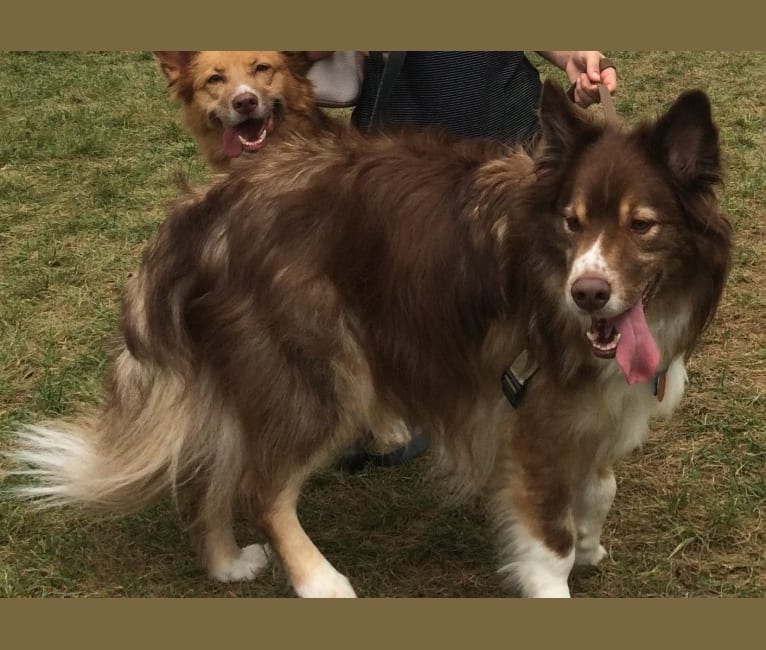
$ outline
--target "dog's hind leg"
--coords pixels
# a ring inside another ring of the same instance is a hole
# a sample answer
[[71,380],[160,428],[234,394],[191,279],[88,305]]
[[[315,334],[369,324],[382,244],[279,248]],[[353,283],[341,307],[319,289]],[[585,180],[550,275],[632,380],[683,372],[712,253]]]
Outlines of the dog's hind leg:
[[575,565],[595,565],[603,559],[607,553],[600,541],[604,521],[610,509],[616,493],[616,481],[612,469],[608,467],[592,473],[587,477],[574,501],[574,512],[577,534]]
[[[325,351],[323,356],[315,351],[306,352],[302,347],[286,338],[274,363],[277,370],[268,377],[270,393],[265,388],[253,399],[253,386],[264,382],[263,364],[270,348],[264,344],[259,360],[261,365],[256,378],[239,380],[244,388],[239,399],[243,430],[245,447],[241,495],[245,507],[253,522],[265,536],[271,551],[281,564],[294,591],[301,597],[354,597],[355,593],[348,580],[331,565],[309,538],[298,519],[297,504],[303,485],[315,470],[328,465],[361,436],[362,407],[348,399],[351,408],[344,410],[339,405],[339,392],[347,397],[337,378],[337,367]],[[246,367],[241,376],[250,370]]]
[[267,552],[263,544],[253,544],[240,548],[235,539],[233,528],[233,504],[232,500],[219,502],[206,496],[200,514],[200,528],[203,559],[209,576],[217,581],[232,582],[254,579],[269,563]]
[[238,427],[224,413],[214,430],[218,441],[215,458],[202,481],[202,494],[196,505],[197,509],[194,530],[208,575],[213,579],[223,582],[232,582],[254,579],[268,564],[268,554],[263,544],[253,544],[240,548],[235,539],[233,527],[234,509],[243,472],[242,443]]

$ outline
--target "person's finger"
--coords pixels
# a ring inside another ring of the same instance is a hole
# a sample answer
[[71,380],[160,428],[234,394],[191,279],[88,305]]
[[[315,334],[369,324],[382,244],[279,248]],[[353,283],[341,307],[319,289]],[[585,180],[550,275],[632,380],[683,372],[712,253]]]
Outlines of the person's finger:
[[617,74],[615,68],[605,68],[601,73],[601,81],[607,88],[611,94],[614,94],[617,88]]
[[594,51],[589,51],[584,53],[584,64],[585,72],[588,78],[588,80],[594,83],[598,83],[601,79],[601,73],[599,69],[599,63],[602,57],[601,53]]
[[583,91],[589,93],[597,93],[597,85],[600,81],[600,75],[597,79],[593,80],[588,72],[584,72],[579,76],[580,85]]

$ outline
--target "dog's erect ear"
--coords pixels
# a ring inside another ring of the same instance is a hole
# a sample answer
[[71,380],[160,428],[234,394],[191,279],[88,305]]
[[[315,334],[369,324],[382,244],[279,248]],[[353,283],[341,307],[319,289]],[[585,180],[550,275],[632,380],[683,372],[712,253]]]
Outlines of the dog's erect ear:
[[720,179],[721,173],[718,131],[712,120],[711,107],[707,95],[699,90],[684,92],[663,116],[655,124],[650,145],[651,149],[659,153],[676,181],[684,188],[691,189],[709,187]]
[[591,137],[597,133],[597,129],[588,116],[586,111],[576,106],[567,96],[559,84],[546,80],[543,86],[539,112],[542,150],[547,157],[562,157],[566,152],[574,150],[582,141]]
[[187,68],[194,57],[198,53],[195,51],[154,51],[153,53],[158,62],[161,71],[168,81],[168,86],[173,86]]
[[290,70],[295,76],[305,77],[314,62],[307,51],[281,51]]

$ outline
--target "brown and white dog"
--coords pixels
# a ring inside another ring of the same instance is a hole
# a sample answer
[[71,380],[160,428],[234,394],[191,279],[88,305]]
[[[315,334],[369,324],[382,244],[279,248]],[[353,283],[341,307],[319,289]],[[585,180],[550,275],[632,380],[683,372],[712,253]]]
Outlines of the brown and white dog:
[[[300,596],[354,596],[350,582],[326,560],[298,523],[297,504],[303,482],[367,429],[377,433],[400,418],[430,431],[432,457],[452,472],[455,490],[489,490],[503,570],[527,596],[568,596],[567,578],[574,564],[596,564],[605,554],[599,535],[616,490],[611,464],[643,441],[651,416],[668,416],[678,404],[685,387],[685,361],[716,311],[730,263],[730,224],[719,210],[714,189],[720,174],[718,139],[707,98],[700,90],[683,94],[662,117],[629,130],[596,123],[568,101],[560,87],[547,83],[542,94],[540,147],[530,156],[489,141],[455,141],[436,134],[365,136],[355,133],[292,140],[264,150],[257,165],[238,169],[172,210],[127,289],[122,318],[124,348],[113,363],[104,408],[80,423],[34,426],[19,434],[16,460],[41,481],[21,493],[51,505],[72,503],[111,513],[137,510],[169,490],[188,488],[196,499],[196,528],[209,574],[220,580],[252,579],[268,562],[263,545],[237,546],[231,517],[238,494]],[[501,375],[523,350],[538,365],[516,410],[501,392]]]
[[309,138],[332,127],[333,122],[317,107],[312,84],[306,77],[311,62],[304,52],[254,51],[156,51],[154,54],[167,81],[173,98],[180,101],[184,125],[195,139],[200,150],[213,170],[221,172],[229,169],[232,161],[244,154],[256,153],[268,142],[273,143],[293,132]]

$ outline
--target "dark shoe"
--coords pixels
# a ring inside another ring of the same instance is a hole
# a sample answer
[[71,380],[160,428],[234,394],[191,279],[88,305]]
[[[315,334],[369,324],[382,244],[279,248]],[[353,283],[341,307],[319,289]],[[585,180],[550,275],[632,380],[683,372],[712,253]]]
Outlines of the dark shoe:
[[355,448],[349,452],[339,461],[338,465],[341,469],[350,473],[355,473],[360,471],[365,467],[369,465],[384,467],[390,467],[402,464],[420,455],[426,451],[429,445],[429,437],[425,432],[419,431],[404,445],[387,453],[376,453],[368,451],[364,444],[364,440]]

